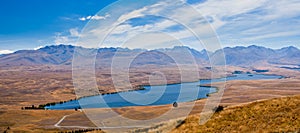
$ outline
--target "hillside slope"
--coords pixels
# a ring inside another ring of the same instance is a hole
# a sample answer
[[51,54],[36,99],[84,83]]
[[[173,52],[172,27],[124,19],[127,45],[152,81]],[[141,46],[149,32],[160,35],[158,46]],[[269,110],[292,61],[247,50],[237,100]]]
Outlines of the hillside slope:
[[220,112],[215,114],[205,125],[199,125],[199,116],[192,116],[185,120],[182,125],[172,131],[172,132],[176,133],[189,132],[204,132],[202,133],[211,132],[272,132],[300,132],[300,95],[297,96],[280,98],[263,101],[259,102],[255,102],[244,106],[239,106],[226,109]]

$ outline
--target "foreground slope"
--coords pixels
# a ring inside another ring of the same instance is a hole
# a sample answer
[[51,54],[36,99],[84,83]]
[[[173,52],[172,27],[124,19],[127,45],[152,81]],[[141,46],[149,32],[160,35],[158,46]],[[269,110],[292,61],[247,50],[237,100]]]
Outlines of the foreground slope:
[[244,106],[237,106],[225,109],[225,110],[215,114],[205,125],[199,125],[199,116],[194,115],[185,120],[182,125],[181,125],[172,132],[185,132],[300,132],[300,95],[297,96],[280,98],[279,98],[257,102],[254,102]]

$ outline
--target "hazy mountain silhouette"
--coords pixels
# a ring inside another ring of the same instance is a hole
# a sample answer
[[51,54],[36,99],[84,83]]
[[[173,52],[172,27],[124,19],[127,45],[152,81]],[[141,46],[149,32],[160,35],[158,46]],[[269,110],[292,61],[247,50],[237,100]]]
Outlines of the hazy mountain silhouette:
[[[107,66],[111,65],[112,60],[117,61],[122,61],[131,60],[131,66],[150,65],[167,65],[186,64],[190,64],[194,63],[201,64],[206,64],[210,61],[208,56],[211,56],[211,60],[218,60],[221,56],[224,51],[227,65],[242,66],[254,66],[258,63],[283,64],[291,64],[300,65],[300,50],[295,47],[287,47],[280,49],[272,49],[253,45],[248,47],[242,47],[240,46],[231,48],[227,47],[222,50],[218,50],[214,52],[209,52],[205,50],[200,51],[184,46],[176,46],[172,48],[150,50],[140,49],[116,48],[106,48],[94,49],[97,53],[97,59],[96,64],[102,66]],[[85,48],[72,46],[70,45],[55,45],[51,46],[47,46],[43,48],[36,50],[21,50],[11,54],[1,55],[0,58],[0,66],[21,66],[44,65],[71,65],[74,51],[76,47],[81,50],[92,50]]]
[[107,66],[111,65],[112,60],[117,61],[131,60],[131,66],[148,65],[174,65],[177,63],[181,64],[202,63],[206,61],[208,57],[205,52],[198,52],[197,50],[182,46],[166,49],[147,50],[143,49],[114,48],[108,48],[90,49],[68,45],[54,45],[52,46],[47,46],[43,48],[36,50],[24,50],[18,51],[14,53],[0,56],[0,62],[1,66],[22,66],[45,65],[71,65],[74,51],[76,47],[82,51],[88,51],[93,50],[97,51],[96,64],[102,66]]
[[259,63],[280,64],[289,64],[296,65],[300,64],[300,50],[296,48],[291,46],[280,49],[276,49],[276,50],[259,46],[251,45],[253,46],[246,47],[242,47],[240,46],[231,48],[227,47],[222,50],[219,50],[214,53],[213,54],[213,58],[214,56],[218,57],[224,50],[224,52],[226,56],[226,64],[230,65],[241,66],[254,66],[258,64]]

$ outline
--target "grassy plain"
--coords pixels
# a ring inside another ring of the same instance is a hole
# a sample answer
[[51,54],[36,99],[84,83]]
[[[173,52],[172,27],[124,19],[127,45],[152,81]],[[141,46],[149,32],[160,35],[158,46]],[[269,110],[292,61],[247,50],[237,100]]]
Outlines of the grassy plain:
[[[63,116],[70,115],[59,126],[64,126],[95,126],[81,112],[69,111],[50,111],[38,110],[40,111],[21,110],[21,107],[48,103],[53,102],[65,101],[76,98],[72,83],[72,72],[70,66],[61,67],[47,66],[41,66],[37,67],[28,67],[0,68],[0,130],[3,131],[8,127],[13,131],[40,132],[53,132],[77,129],[75,128],[58,128],[54,126]],[[289,103],[297,102],[298,97],[292,97],[300,94],[300,72],[293,71],[274,67],[270,68],[261,67],[260,69],[267,69],[272,70],[267,74],[276,74],[289,77],[285,79],[271,80],[247,81],[231,81],[226,83],[226,88],[221,103],[222,106],[229,107],[225,111],[214,115],[212,121],[208,123],[226,124],[224,126],[230,122],[222,123],[218,116],[219,115],[223,116],[227,119],[230,115],[225,113],[230,110],[236,114],[231,114],[235,117],[240,116],[239,111],[248,111],[256,111],[252,109],[256,107],[258,112],[251,112],[254,114],[261,115],[262,111],[266,112],[271,122],[280,121],[285,124],[278,126],[284,131],[297,131],[295,127],[299,126],[299,119],[295,119],[296,123],[288,122],[290,116],[299,114],[295,113],[286,113],[288,106],[294,110],[299,112],[298,108],[291,105],[283,106],[281,101],[285,101]],[[159,68],[151,67],[146,69],[136,68],[131,70],[130,81],[134,87],[143,84],[148,84],[149,75],[154,71],[159,71],[167,75],[167,83],[176,83],[180,81],[180,77],[178,72],[178,68]],[[157,117],[173,109],[169,104],[165,106],[149,107],[130,107],[117,109],[113,110],[125,117],[136,120],[147,119]],[[202,110],[206,100],[204,99],[196,102],[194,106],[192,102],[180,104],[177,110],[185,111],[187,106],[191,106],[194,108],[191,112],[190,117],[180,126],[174,132],[189,131],[192,129],[201,132],[203,128],[196,125],[199,114]],[[110,93],[116,91],[112,85],[109,69],[101,69],[96,72],[100,93]],[[168,125],[162,121],[161,126],[153,125],[151,131],[163,131],[175,128],[183,119],[167,121]],[[246,117],[240,117],[250,122],[257,121],[265,126],[257,127],[257,131],[263,130],[266,127],[267,131],[282,131],[275,127],[277,123],[269,124],[275,126],[273,130],[269,130],[268,123],[257,118],[253,119],[244,114]],[[269,99],[279,98],[278,104],[278,108],[272,108],[269,102],[253,105],[252,102]],[[230,128],[238,131],[249,131],[248,123],[238,123],[233,122],[234,128]],[[199,75],[203,78],[210,78],[210,71],[205,69],[199,69]],[[235,67],[228,67],[226,75],[236,70],[251,71],[250,69]],[[277,114],[283,114],[282,116],[278,115],[274,116],[268,113],[270,108]],[[151,83],[159,84],[162,83],[158,80]],[[283,99],[281,97],[291,96],[291,98]],[[221,87],[218,83],[211,86]],[[230,131],[229,128],[224,127],[225,131]],[[210,131],[209,128],[204,128],[204,131]],[[191,77],[190,81],[196,80]],[[123,87],[125,92],[128,88]],[[114,119],[107,119],[108,122]],[[220,77],[225,75],[216,75]],[[266,106],[265,110],[262,106]],[[291,128],[286,124],[290,124]],[[100,109],[102,112],[104,109]],[[206,126],[211,127],[211,125]]]

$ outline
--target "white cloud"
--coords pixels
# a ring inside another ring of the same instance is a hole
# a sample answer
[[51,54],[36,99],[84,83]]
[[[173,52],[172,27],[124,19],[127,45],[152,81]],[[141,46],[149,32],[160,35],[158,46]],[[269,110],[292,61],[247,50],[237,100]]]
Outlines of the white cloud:
[[270,33],[258,36],[251,37],[249,38],[245,38],[248,40],[255,40],[264,39],[273,38],[288,37],[286,36],[300,35],[300,31],[284,31],[286,32],[282,32]]
[[92,16],[88,16],[79,18],[79,20],[83,21],[92,20],[103,20],[111,16],[108,14],[107,14],[104,16],[96,15]]
[[[177,21],[170,20],[166,19],[162,21],[158,21],[151,24],[147,24],[140,26],[134,26],[124,22],[130,18],[143,17],[150,14],[155,15],[169,16],[185,23],[190,29],[185,28],[172,31],[168,31],[165,33],[175,38],[180,39],[193,46],[202,45],[195,39],[191,39],[193,35],[190,30],[199,35],[201,40],[205,43],[212,44],[218,43],[218,39],[214,34],[214,28],[222,42],[226,42],[228,44],[241,43],[239,44],[255,43],[256,40],[261,40],[271,38],[295,36],[300,34],[297,30],[300,28],[300,22],[298,18],[291,22],[291,18],[300,16],[300,0],[279,0],[275,2],[270,0],[227,0],[225,1],[211,0],[200,3],[197,3],[192,5],[198,12],[194,13],[191,9],[179,2],[175,2],[171,0],[166,0],[150,5],[137,8],[128,12],[124,12],[124,14],[98,17],[89,16],[81,18],[82,21],[97,19],[103,19],[108,23],[101,23],[102,21],[90,27],[83,36],[88,36],[90,38],[82,41],[91,44],[99,44],[95,42],[101,40],[110,32],[112,27],[116,27],[107,39],[105,46],[120,46],[124,41],[141,34],[154,31],[163,32],[170,27],[178,25]],[[165,40],[159,36],[151,35],[154,40],[144,39],[150,42],[156,43],[155,39]],[[142,48],[144,43],[140,42],[135,44]],[[208,25],[203,17],[210,21]],[[123,7],[127,9],[131,7]],[[73,35],[77,34],[75,31]],[[105,25],[109,25],[106,28]],[[162,42],[156,42],[160,44]]]
[[204,16],[211,17],[215,20],[211,23],[216,29],[220,28],[222,26],[226,25],[227,22],[223,19],[230,17],[233,17],[237,15],[243,14],[260,7],[267,1],[265,0],[232,0],[220,1],[213,0],[202,3],[193,5],[199,12],[201,14]]
[[57,34],[55,37],[55,42],[53,43],[58,44],[69,44],[73,42],[68,38],[70,37],[67,36],[62,36],[61,34]]
[[135,10],[129,13],[123,15],[118,18],[120,19],[116,20],[120,23],[121,23],[131,18],[135,18],[145,16],[143,13],[143,12],[148,10],[148,8],[147,7],[143,7],[143,8]]
[[69,31],[70,35],[73,37],[79,37],[80,35],[78,28],[71,28]]
[[14,52],[15,51],[7,50],[0,50],[0,55],[3,54],[9,54]]
[[84,21],[86,21],[86,17],[83,17],[79,18],[79,20]]
[[38,50],[46,46],[39,46],[33,49],[34,50]]
[[[300,14],[300,0],[280,0],[276,1],[268,0],[234,0],[218,1],[212,0],[199,4],[193,5],[197,10],[206,16],[212,17],[215,20],[212,24],[216,29],[221,40],[224,42],[232,44],[260,44],[260,42],[267,42],[276,45],[276,43],[282,45],[286,44],[286,40],[290,40],[294,36],[300,36],[300,31],[296,30],[300,28],[299,18]],[[266,41],[266,39],[272,39],[277,41],[272,42],[271,40]],[[218,25],[217,22],[222,22]]]
[[[159,32],[164,32],[170,36],[172,36],[174,40],[179,40],[184,39],[189,41],[193,40],[194,41],[197,39],[191,39],[189,38],[194,37],[193,33],[188,29],[184,28],[176,31],[167,31],[165,30],[173,26],[179,26],[183,27],[186,25],[182,25],[175,20],[175,19],[183,21],[189,25],[193,30],[197,29],[195,32],[203,37],[210,37],[213,33],[210,27],[207,23],[203,23],[204,18],[200,15],[192,8],[186,6],[182,7],[183,2],[176,2],[168,0],[170,1],[165,1],[157,3],[156,4],[143,7],[131,11],[117,17],[115,20],[117,20],[116,23],[112,24],[112,27],[115,27],[106,39],[103,46],[122,46],[123,42],[131,38],[144,33],[156,31]],[[149,15],[156,15],[166,19],[149,24],[142,25],[138,26],[134,26],[130,24],[122,23],[132,18],[143,17]],[[98,24],[95,24],[94,28],[90,28],[92,32],[86,32],[88,36],[93,36],[93,38],[98,38],[99,41],[112,29],[107,29],[107,27],[104,27],[103,24],[99,27],[95,26]],[[165,38],[160,38],[159,36],[151,35],[152,36],[147,35],[147,37],[151,37],[151,39],[149,38],[140,39],[140,41],[152,42],[154,46],[155,45],[163,45]],[[143,42],[138,42],[139,47],[143,48],[145,47]],[[172,17],[174,20],[168,18],[168,16]],[[93,33],[93,35],[88,35],[89,33]],[[169,6],[167,2],[171,2]],[[170,10],[174,8],[174,11]],[[124,24],[117,25],[121,23]],[[86,40],[85,42],[91,40]],[[92,42],[88,44],[93,44]],[[198,41],[198,45],[200,44]],[[155,41],[160,40],[162,41]]]
[[300,7],[300,1],[298,0],[277,0],[276,2],[272,1],[268,1],[264,8],[267,12],[268,14],[265,16],[264,17],[265,20],[271,20],[291,18],[292,17],[299,16],[300,10],[299,5]]
[[100,20],[105,19],[111,16],[108,14],[104,15],[106,16],[100,16],[96,15],[91,17],[92,20]]
[[54,43],[57,44],[67,44],[76,45],[76,43],[79,37],[80,37],[80,33],[78,28],[76,27],[77,28],[72,28],[70,29],[66,32],[64,32],[56,33],[54,37]]

